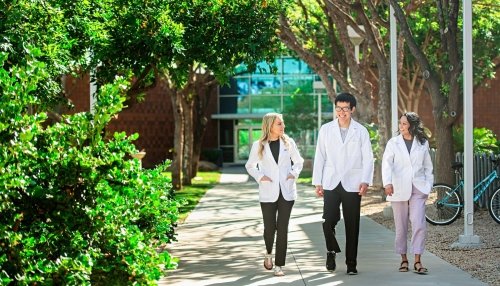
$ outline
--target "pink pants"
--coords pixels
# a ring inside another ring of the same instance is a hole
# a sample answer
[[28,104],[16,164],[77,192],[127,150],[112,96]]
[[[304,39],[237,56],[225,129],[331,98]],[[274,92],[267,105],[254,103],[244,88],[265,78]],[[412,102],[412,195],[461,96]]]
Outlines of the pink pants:
[[395,251],[399,254],[407,254],[408,228],[408,224],[410,221],[412,230],[411,243],[411,252],[414,254],[423,254],[425,247],[425,241],[427,233],[426,229],[425,210],[425,202],[428,196],[429,195],[424,194],[413,186],[412,193],[409,201],[391,202],[394,218],[396,232],[395,241]]

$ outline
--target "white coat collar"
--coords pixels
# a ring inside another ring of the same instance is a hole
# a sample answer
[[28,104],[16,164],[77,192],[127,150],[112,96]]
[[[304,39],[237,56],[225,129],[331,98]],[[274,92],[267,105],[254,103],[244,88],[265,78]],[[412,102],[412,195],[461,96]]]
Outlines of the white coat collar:
[[[352,117],[350,123],[346,137],[343,143],[348,142],[355,132],[358,129],[359,125]],[[341,137],[339,119],[337,118],[333,121],[334,131],[336,133],[336,137],[341,139]]]

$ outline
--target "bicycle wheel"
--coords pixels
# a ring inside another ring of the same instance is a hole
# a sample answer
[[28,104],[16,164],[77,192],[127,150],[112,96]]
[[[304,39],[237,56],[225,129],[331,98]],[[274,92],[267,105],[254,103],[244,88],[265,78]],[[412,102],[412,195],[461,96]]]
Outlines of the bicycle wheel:
[[430,193],[426,202],[426,208],[425,212],[426,220],[430,223],[434,225],[449,225],[457,219],[461,213],[462,209],[462,201],[461,197],[458,192],[454,192],[452,187],[448,185],[439,183],[434,185]]
[[489,212],[491,216],[496,222],[500,224],[500,188],[496,190],[491,197],[489,203]]

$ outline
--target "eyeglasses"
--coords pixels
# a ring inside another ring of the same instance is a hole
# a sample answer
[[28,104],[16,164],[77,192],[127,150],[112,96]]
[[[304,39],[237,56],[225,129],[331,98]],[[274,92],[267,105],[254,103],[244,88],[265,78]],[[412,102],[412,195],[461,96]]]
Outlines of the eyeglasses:
[[342,111],[347,112],[351,110],[351,107],[341,107],[337,106],[336,105],[335,110],[338,112]]

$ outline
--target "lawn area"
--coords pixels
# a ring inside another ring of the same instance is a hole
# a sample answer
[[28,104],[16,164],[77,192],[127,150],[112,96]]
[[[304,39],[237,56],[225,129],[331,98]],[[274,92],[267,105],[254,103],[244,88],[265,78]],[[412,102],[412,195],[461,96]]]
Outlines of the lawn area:
[[304,184],[308,184],[309,186],[312,182],[312,171],[310,170],[302,170],[297,181],[297,183]]
[[[220,180],[221,172],[198,172],[196,177],[192,179],[192,186],[184,186],[181,190],[176,192],[176,198],[183,200],[186,202],[179,210],[179,222],[183,222],[191,211],[195,208],[201,198],[203,197],[207,190],[208,190],[215,186]],[[165,174],[171,178],[171,173],[168,172]]]

